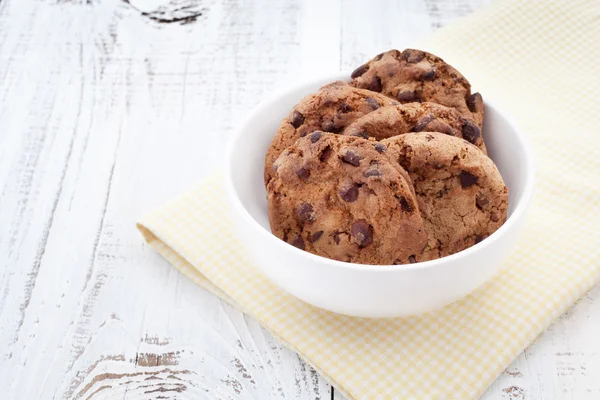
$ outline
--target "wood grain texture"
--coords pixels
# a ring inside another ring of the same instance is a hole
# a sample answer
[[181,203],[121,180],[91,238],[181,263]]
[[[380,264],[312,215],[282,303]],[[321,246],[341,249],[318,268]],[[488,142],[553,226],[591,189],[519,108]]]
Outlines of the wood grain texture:
[[[1,3],[2,94],[0,131],[2,155],[0,213],[0,255],[2,276],[0,294],[0,382],[6,399],[69,398],[256,398],[330,398],[330,386],[292,352],[282,347],[256,323],[192,284],[143,245],[134,223],[140,214],[178,192],[219,162],[219,151],[233,125],[267,91],[273,89],[299,57],[297,14],[302,9],[271,3],[272,20],[261,14],[259,5],[235,1],[172,2],[150,6],[148,2],[100,1],[51,2],[6,0]],[[177,170],[179,179],[171,179]]]
[[[488,0],[333,1],[218,0],[0,0],[0,385],[3,399],[198,398],[248,399],[255,398],[330,399],[333,393],[326,381],[251,319],[189,282],[144,245],[133,224],[142,213],[163,202],[219,164],[222,149],[232,128],[265,94],[290,80],[316,72],[350,69],[383,49],[406,47],[432,30],[485,4]],[[485,393],[486,399],[600,399],[600,289],[594,289],[528,348]]]

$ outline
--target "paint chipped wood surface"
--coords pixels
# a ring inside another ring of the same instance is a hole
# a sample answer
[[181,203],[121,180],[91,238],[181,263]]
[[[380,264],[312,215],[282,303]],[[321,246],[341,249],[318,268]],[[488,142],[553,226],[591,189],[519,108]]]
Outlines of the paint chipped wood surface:
[[[0,0],[0,383],[2,399],[200,398],[239,399],[257,398],[340,399],[323,378],[248,317],[189,282],[143,244],[133,225],[140,214],[182,190],[218,163],[222,148],[233,127],[263,95],[292,79],[313,73],[351,68],[377,52],[393,47],[403,48],[434,29],[485,4],[488,0],[332,1],[203,0]],[[600,399],[600,289],[594,289],[528,348],[485,393],[486,399]]]

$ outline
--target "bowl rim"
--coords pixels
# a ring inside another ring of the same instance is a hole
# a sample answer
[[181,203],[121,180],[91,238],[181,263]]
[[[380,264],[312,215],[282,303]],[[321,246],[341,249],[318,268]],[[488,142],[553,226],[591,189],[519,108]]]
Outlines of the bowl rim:
[[316,86],[322,81],[321,85],[338,80],[348,81],[350,74],[349,70],[332,74],[327,74],[302,80],[276,91],[259,102],[236,127],[227,143],[225,151],[225,185],[229,200],[236,212],[262,235],[275,246],[284,246],[283,251],[288,251],[299,257],[304,257],[310,262],[323,263],[335,268],[350,269],[357,271],[383,271],[387,272],[425,270],[431,269],[447,263],[460,260],[484,249],[510,230],[512,226],[522,219],[534,193],[535,169],[533,154],[528,141],[520,128],[514,123],[513,119],[500,108],[486,98],[485,106],[493,109],[502,116],[508,125],[514,130],[517,141],[523,150],[525,157],[526,175],[524,185],[524,190],[514,210],[501,227],[482,241],[464,250],[438,259],[411,264],[389,265],[363,264],[340,261],[321,256],[299,249],[280,239],[256,221],[243,204],[234,186],[233,181],[232,157],[237,143],[244,133],[247,125],[279,99],[291,93],[308,86]]

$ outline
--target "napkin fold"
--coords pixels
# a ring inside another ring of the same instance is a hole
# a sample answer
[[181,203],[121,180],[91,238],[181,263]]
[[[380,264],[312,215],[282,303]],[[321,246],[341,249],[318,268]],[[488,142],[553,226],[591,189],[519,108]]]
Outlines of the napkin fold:
[[257,319],[286,345],[298,353],[349,398],[476,399],[516,356],[561,313],[600,280],[600,132],[600,44],[600,2],[593,0],[547,1],[511,1],[497,3],[436,32],[418,47],[439,55],[466,75],[475,88],[511,115],[527,135],[535,154],[537,170],[536,192],[525,229],[515,251],[508,256],[501,271],[490,281],[471,295],[436,312],[414,317],[380,320],[353,318],[334,314],[303,303],[275,286],[262,275],[237,238],[220,175],[211,175],[171,201],[146,215],[138,225],[146,241],[187,277]]

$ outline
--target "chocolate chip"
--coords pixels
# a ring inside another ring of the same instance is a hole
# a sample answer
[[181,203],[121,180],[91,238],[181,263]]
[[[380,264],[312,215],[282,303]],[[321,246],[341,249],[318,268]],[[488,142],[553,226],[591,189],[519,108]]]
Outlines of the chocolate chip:
[[314,221],[316,218],[316,214],[314,210],[312,205],[309,203],[302,203],[297,209],[297,215],[300,221],[303,222],[307,222]]
[[382,84],[381,80],[378,76],[374,76],[371,81],[369,85],[368,89],[375,92],[381,92],[382,90]]
[[302,238],[300,237],[298,237],[294,239],[290,244],[300,249],[301,250],[305,250],[305,244]]
[[346,103],[342,103],[340,107],[340,112],[343,113],[347,113],[352,111],[352,108]]
[[352,72],[351,77],[353,79],[357,78],[361,76],[366,72],[368,71],[369,67],[369,65],[367,64],[363,64],[357,68]]
[[379,170],[377,165],[373,165],[363,172],[363,176],[366,178],[371,177],[377,177],[381,176],[381,172]]
[[382,153],[386,151],[387,149],[388,148],[384,145],[380,143],[379,143],[375,145],[375,149],[378,153]]
[[339,192],[338,192],[340,197],[346,202],[353,202],[357,200],[359,192],[358,189],[357,185],[353,183],[353,184],[350,185],[345,187],[340,188]]
[[287,230],[284,230],[283,241],[287,242],[288,240],[289,229],[285,229]]
[[427,81],[431,81],[435,79],[436,75],[436,70],[433,68],[421,75],[421,80]]
[[311,143],[315,143],[316,142],[321,138],[322,134],[322,132],[320,131],[316,131],[312,133],[310,137]]
[[402,103],[420,101],[419,96],[415,91],[405,91],[403,92],[399,92],[396,96],[397,100],[401,102]]
[[408,259],[409,263],[415,263],[417,262],[415,256],[413,255],[409,256]]
[[393,261],[393,265],[401,265],[402,263],[402,261],[398,259],[396,259]]
[[359,220],[352,224],[351,229],[351,234],[357,244],[361,247],[365,247],[372,243],[373,237],[373,227],[363,220]]
[[414,133],[415,132],[420,132],[424,130],[430,122],[434,120],[434,118],[435,118],[433,114],[428,114],[417,122],[413,128]]
[[463,123],[462,130],[462,137],[469,142],[475,144],[481,136],[481,132],[478,126],[472,121],[467,120]]
[[479,209],[483,209],[485,206],[489,204],[489,199],[483,194],[481,193],[477,195],[476,200],[476,205]]
[[353,134],[353,136],[360,137],[366,139],[368,139],[368,134],[366,130],[362,130],[362,131],[357,132]]
[[425,57],[425,53],[421,51],[417,50],[407,49],[402,52],[401,59],[409,63],[410,63],[414,64],[419,62]]
[[306,179],[310,176],[310,171],[306,168],[302,167],[296,170],[296,174],[299,178]]
[[380,105],[375,99],[368,97],[365,100],[365,102],[375,110],[381,107],[380,106]]
[[336,129],[335,126],[334,122],[331,120],[326,120],[321,123],[321,129],[326,132],[329,132],[334,133],[335,129]]
[[376,57],[372,60],[377,61],[381,60],[382,56],[383,58],[384,53],[381,53],[376,56],[374,56]]
[[352,150],[348,150],[343,154],[342,159],[343,161],[352,165],[356,167],[360,165],[360,161],[361,157],[353,151]]
[[334,232],[333,237],[333,239],[337,246],[338,244],[339,246],[340,240],[340,233],[338,232]]
[[406,212],[412,212],[413,208],[410,203],[409,203],[405,197],[396,195],[396,197],[399,202],[401,206],[401,209]]
[[326,161],[331,155],[333,152],[332,148],[329,146],[328,146],[324,148],[319,157],[319,160],[322,162]]
[[295,110],[294,110],[291,117],[291,124],[295,127],[293,128],[297,128],[303,124],[305,119],[303,115],[299,112]]
[[480,242],[483,240],[483,236],[481,235],[476,235],[475,240],[475,244],[479,243]]
[[473,93],[467,100],[467,106],[471,112],[476,112],[479,104],[483,102],[482,97],[479,93]]
[[320,238],[324,232],[325,231],[319,230],[321,231],[314,232],[309,238],[309,242],[312,243],[313,243],[320,239]]
[[474,185],[478,182],[478,177],[466,171],[461,171],[460,176],[460,180],[462,188],[467,188]]

